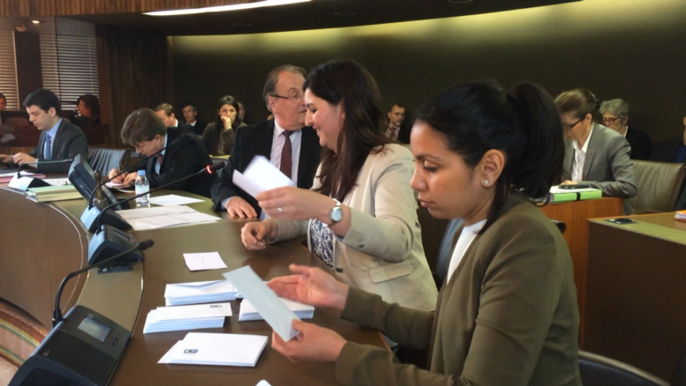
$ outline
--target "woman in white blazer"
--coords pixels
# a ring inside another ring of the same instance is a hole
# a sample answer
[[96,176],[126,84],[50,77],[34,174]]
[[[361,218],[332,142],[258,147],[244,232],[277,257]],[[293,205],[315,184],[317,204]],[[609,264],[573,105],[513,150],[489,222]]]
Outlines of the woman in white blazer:
[[386,138],[379,93],[373,78],[361,65],[349,60],[336,60],[316,67],[309,75],[304,85],[307,110],[306,123],[317,131],[323,149],[322,159],[311,191],[290,187],[271,190],[257,196],[260,206],[271,218],[261,222],[250,222],[241,230],[244,246],[252,250],[264,248],[269,244],[307,234],[309,247],[338,279],[352,286],[380,295],[385,301],[429,311],[435,308],[437,292],[425,257],[421,239],[421,231],[416,212],[416,198],[409,185],[414,169],[413,159],[410,151]]

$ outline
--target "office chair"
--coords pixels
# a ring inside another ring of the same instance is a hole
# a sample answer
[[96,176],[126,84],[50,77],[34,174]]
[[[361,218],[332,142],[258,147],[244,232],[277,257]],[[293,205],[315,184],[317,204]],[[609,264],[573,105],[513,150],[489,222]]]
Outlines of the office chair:
[[579,351],[579,368],[583,386],[669,386],[669,383],[653,375],[628,364],[599,355],[583,351]]

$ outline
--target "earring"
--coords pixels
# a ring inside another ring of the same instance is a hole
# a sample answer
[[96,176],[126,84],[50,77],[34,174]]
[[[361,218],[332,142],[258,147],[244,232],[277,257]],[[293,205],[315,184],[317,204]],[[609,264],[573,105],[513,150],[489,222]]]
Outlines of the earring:
[[487,179],[485,180],[484,181],[484,185],[487,186],[488,186],[489,182]]

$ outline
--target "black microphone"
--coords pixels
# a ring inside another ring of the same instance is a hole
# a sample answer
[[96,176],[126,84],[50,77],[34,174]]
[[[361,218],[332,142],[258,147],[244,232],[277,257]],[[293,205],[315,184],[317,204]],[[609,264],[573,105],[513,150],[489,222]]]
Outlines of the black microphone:
[[[204,173],[213,174],[225,166],[225,162],[221,162],[213,165],[208,165],[202,169],[192,174],[185,176],[173,181],[157,187],[148,191],[149,192],[142,193],[118,202],[111,204],[104,208],[96,218],[94,222],[96,225],[96,229],[101,229],[101,219],[104,214],[112,208],[124,202],[127,202],[151,193],[184,180],[189,179]],[[130,230],[130,224],[129,227]]]
[[135,170],[145,162],[146,162],[151,158],[159,154],[168,147],[163,147],[163,148],[144,158],[135,164],[125,169],[114,176],[103,181],[98,184],[93,190],[90,195],[88,199],[88,208],[91,208],[93,205],[93,201],[96,193],[102,186],[125,173],[131,172]]
[[132,248],[102,261],[85,267],[76,271],[69,273],[62,281],[58,289],[56,296],[52,322],[53,322],[53,327],[63,320],[63,316],[60,307],[61,294],[68,281],[75,276],[94,268],[102,267],[134,251],[142,251],[153,246],[154,242],[151,240],[146,240],[139,243]]

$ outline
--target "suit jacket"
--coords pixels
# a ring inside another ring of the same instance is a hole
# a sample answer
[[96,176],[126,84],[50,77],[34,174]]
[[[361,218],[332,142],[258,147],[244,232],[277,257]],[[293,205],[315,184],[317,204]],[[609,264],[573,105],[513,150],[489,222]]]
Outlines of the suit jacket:
[[513,194],[506,203],[494,223],[474,240],[466,251],[450,281],[442,286],[435,312],[423,312],[385,303],[380,297],[351,288],[342,317],[382,331],[391,339],[403,345],[429,350],[429,370],[399,364],[388,350],[347,342],[336,362],[336,383],[343,385],[532,385],[536,386],[581,385],[578,363],[578,330],[579,318],[571,257],[567,246],[559,231],[542,212],[519,195]]
[[195,125],[191,125],[187,123],[186,124],[192,128],[193,132],[194,133],[199,136],[202,136],[205,129],[207,125],[206,123],[200,120],[196,120],[196,124]]
[[[62,119],[56,133],[52,147],[52,160],[54,161],[73,158],[77,155],[81,155],[83,159],[88,160],[88,144],[85,136],[82,130],[76,126]],[[69,172],[70,162],[59,163],[41,164],[41,161],[46,161],[44,157],[44,150],[47,133],[44,129],[40,134],[38,143],[36,148],[28,154],[36,158],[38,162],[36,170],[42,173],[58,173],[65,174]]]
[[[226,209],[221,206],[222,200],[230,197],[239,196],[246,200],[256,211],[260,215],[261,209],[254,198],[233,184],[232,180],[233,170],[243,172],[255,155],[262,155],[270,160],[273,135],[275,126],[273,120],[269,120],[256,125],[238,128],[234,145],[229,161],[220,174],[218,180],[212,188],[212,199],[217,211]],[[314,176],[320,161],[320,154],[321,148],[315,131],[310,127],[303,127],[299,160],[297,186],[308,190],[312,185]]]
[[[421,236],[421,229],[417,216],[417,203],[414,193],[409,184],[414,170],[413,157],[409,150],[398,144],[385,145],[383,152],[369,154],[358,175],[355,187],[341,202],[351,208],[351,226],[345,237],[334,239],[334,264],[336,268],[331,274],[349,285],[381,296],[384,301],[398,303],[404,306],[427,311],[435,309],[437,291],[424,252]],[[307,233],[310,245],[309,221],[290,221],[276,220],[280,234],[275,241],[291,239]],[[313,190],[320,186],[319,176],[314,178]]]
[[628,127],[628,130],[626,134],[626,138],[630,145],[631,149],[630,158],[633,159],[644,160],[648,160],[650,157],[652,149],[652,145],[651,140],[648,134],[641,131],[637,130],[632,127]]
[[[151,157],[148,161],[146,167],[146,175],[149,180],[151,189],[195,173],[208,165],[212,165],[212,160],[197,136],[180,131],[174,128],[168,128],[167,135],[167,145],[159,175],[155,171],[156,157]],[[174,189],[183,190],[210,198],[210,189],[215,180],[215,175],[204,173],[171,185],[166,189]]]
[[658,162],[666,162],[673,163],[676,161],[676,157],[677,151],[679,147],[683,142],[683,136],[672,139],[659,142],[655,144],[650,160]]
[[[581,184],[587,184],[594,188],[600,189],[604,196],[631,198],[637,194],[637,181],[630,155],[631,148],[627,140],[619,133],[600,124],[594,123],[593,131],[590,138],[582,174]],[[571,141],[567,141],[563,169],[562,180],[571,180],[571,175],[575,152]]]
[[177,129],[182,132],[189,133],[193,134],[194,132],[193,126],[191,126],[187,124],[177,120],[177,127],[174,128]]

